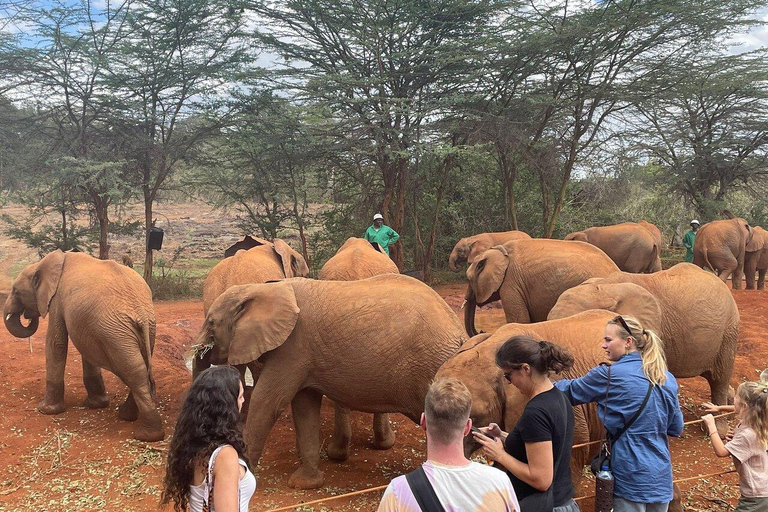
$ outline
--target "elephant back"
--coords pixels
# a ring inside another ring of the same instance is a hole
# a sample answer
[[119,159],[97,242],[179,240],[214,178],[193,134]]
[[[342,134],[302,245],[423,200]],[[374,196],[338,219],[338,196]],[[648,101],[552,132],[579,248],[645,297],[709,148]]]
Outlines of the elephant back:
[[320,280],[329,280],[348,281],[364,279],[384,274],[398,274],[399,270],[393,261],[377,245],[360,238],[351,237],[342,246],[325,264],[322,268],[319,276]]

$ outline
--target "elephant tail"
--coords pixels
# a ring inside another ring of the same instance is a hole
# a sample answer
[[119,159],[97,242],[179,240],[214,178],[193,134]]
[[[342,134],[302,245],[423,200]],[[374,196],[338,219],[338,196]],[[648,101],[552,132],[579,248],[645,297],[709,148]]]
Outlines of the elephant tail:
[[715,269],[711,264],[708,258],[707,250],[706,247],[702,247],[702,254],[706,268],[707,268],[711,271],[716,274],[719,273]]
[[140,344],[141,353],[147,370],[148,382],[150,393],[153,398],[155,397],[155,383],[151,364],[152,350],[153,343],[151,337],[151,320],[143,320],[139,325],[142,335],[142,341]]

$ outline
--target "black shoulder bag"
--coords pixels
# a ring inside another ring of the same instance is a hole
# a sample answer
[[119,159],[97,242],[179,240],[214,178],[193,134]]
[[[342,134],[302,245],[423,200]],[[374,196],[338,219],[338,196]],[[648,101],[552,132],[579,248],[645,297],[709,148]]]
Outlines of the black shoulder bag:
[[446,512],[441,504],[435,492],[424,471],[423,466],[419,466],[416,470],[406,475],[406,479],[415,498],[422,512]]
[[[613,436],[606,430],[606,437],[602,444],[598,452],[591,462],[590,467],[593,474],[597,474],[605,464],[611,468],[611,452],[612,446],[631,426],[638,418],[647,404],[653,388],[653,384],[649,380],[648,389],[644,399],[640,407],[629,421]],[[607,408],[611,371],[611,367],[609,364],[608,369],[608,379],[606,387],[606,408]]]

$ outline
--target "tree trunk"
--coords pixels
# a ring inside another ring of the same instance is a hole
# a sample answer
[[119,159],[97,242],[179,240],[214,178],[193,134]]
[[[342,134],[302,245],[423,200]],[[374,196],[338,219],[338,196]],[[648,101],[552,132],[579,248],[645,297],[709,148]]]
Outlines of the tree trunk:
[[104,260],[108,260],[110,247],[108,243],[109,218],[108,213],[108,205],[98,201],[95,205],[96,209],[96,214],[99,225],[100,232],[99,237],[99,259]]
[[423,279],[425,283],[430,284],[431,280],[431,270],[432,262],[436,240],[437,231],[439,227],[439,214],[442,201],[450,172],[455,162],[455,156],[449,155],[444,162],[443,174],[436,198],[435,207],[433,213],[432,224],[429,241],[424,255],[423,268]]
[[153,200],[152,196],[149,192],[147,187],[145,187],[144,201],[145,211],[145,250],[144,271],[143,276],[145,281],[150,284],[152,278],[153,266],[153,252],[149,247],[149,240],[150,230],[153,226],[153,221],[152,217],[153,213]]

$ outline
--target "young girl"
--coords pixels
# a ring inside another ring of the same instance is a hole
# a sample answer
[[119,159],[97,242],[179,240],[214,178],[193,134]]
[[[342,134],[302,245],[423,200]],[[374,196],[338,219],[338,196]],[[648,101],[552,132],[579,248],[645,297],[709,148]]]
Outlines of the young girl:
[[734,431],[732,440],[724,444],[717,431],[714,418],[710,413],[702,417],[708,429],[714,452],[719,457],[732,456],[734,464],[739,475],[741,495],[736,512],[755,512],[768,510],[768,401],[768,382],[745,382],[740,385],[734,398],[735,414],[740,421]]

